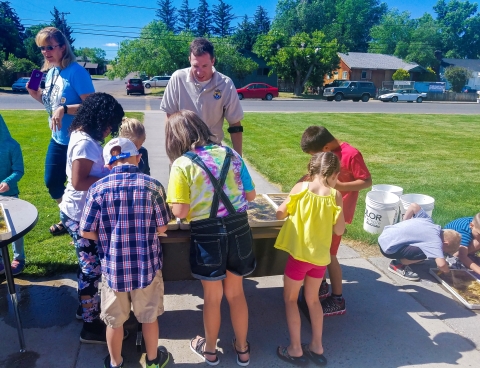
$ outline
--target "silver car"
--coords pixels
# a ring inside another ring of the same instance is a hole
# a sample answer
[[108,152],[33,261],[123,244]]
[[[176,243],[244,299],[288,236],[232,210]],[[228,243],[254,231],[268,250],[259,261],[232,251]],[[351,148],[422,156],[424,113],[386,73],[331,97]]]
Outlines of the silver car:
[[12,91],[27,92],[26,85],[29,82],[30,78],[28,77],[22,77],[17,80],[17,81],[13,83],[12,87]]
[[391,102],[404,101],[411,102],[416,101],[417,103],[421,103],[427,97],[427,93],[421,93],[414,89],[405,89],[401,90],[398,90],[391,93],[384,94],[379,96],[378,99],[384,102],[391,101]]
[[148,80],[143,81],[145,88],[158,87],[166,87],[171,77],[169,76],[155,76]]

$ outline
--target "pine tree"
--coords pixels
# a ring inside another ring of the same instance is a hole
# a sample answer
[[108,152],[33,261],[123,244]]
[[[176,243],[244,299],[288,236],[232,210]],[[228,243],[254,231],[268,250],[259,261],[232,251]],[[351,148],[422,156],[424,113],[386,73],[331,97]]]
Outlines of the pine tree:
[[5,60],[8,60],[10,53],[19,56],[24,52],[23,41],[25,37],[24,33],[25,29],[20,20],[17,14],[8,1],[0,1],[0,54],[3,50],[5,54]]
[[159,8],[156,12],[156,16],[164,23],[169,31],[176,32],[177,28],[176,23],[178,17],[177,15],[177,11],[173,4],[172,0],[158,0],[157,3]]
[[219,0],[219,4],[213,6],[213,12],[212,10],[213,20],[213,25],[212,29],[214,34],[219,36],[223,38],[224,37],[231,35],[234,29],[233,27],[230,27],[231,22],[235,17],[233,13],[232,14],[233,8],[231,5],[227,4],[222,0]]
[[65,24],[63,21],[60,13],[58,9],[54,6],[53,12],[49,12],[53,17],[52,22],[52,26],[62,31],[64,34],[69,43],[73,51],[73,44],[75,40],[70,36],[73,32],[70,26],[68,26],[66,21],[65,19]]
[[195,34],[200,37],[210,34],[211,28],[211,13],[208,5],[207,0],[200,0],[199,5],[197,9],[196,16],[197,17],[196,24]]
[[192,31],[194,28],[194,21],[195,11],[193,8],[189,8],[189,4],[188,0],[183,0],[181,8],[178,11],[178,30],[181,31],[187,31],[185,32]]
[[251,51],[254,43],[255,43],[256,35],[254,31],[254,24],[248,20],[248,16],[245,14],[242,21],[238,26],[232,38],[233,42],[239,49],[243,49]]
[[261,6],[258,6],[254,15],[254,19],[253,21],[255,32],[258,35],[262,34],[266,34],[269,32],[270,28],[270,21],[266,9]]

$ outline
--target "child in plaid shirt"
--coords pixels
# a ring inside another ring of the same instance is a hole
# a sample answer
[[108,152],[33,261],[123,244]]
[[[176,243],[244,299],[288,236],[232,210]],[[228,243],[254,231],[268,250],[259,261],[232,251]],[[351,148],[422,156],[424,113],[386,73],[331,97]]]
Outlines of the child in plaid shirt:
[[103,152],[105,162],[111,173],[91,186],[88,193],[80,225],[82,237],[99,241],[99,252],[103,282],[101,294],[101,317],[107,326],[107,341],[109,354],[105,359],[104,368],[123,367],[123,360],[121,354],[123,334],[123,324],[129,317],[131,304],[137,320],[141,323],[147,352],[146,368],[162,368],[168,363],[169,355],[165,348],[157,348],[159,331],[157,317],[164,312],[163,299],[164,288],[161,268],[163,262],[162,249],[157,234],[166,231],[170,216],[165,200],[165,191],[161,183],[151,177],[140,172],[137,166],[141,158],[134,143],[127,138],[116,138],[107,143]]

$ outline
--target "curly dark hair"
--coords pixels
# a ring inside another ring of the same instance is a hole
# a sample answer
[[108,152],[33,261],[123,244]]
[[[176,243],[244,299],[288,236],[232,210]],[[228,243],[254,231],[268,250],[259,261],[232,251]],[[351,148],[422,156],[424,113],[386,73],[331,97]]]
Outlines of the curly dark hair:
[[118,132],[124,115],[124,111],[122,107],[115,98],[108,94],[100,92],[89,95],[85,100],[84,100],[77,112],[69,129],[70,133],[77,130],[83,131],[90,135],[93,139],[103,143],[104,141],[104,132],[110,128],[112,137],[118,136]]

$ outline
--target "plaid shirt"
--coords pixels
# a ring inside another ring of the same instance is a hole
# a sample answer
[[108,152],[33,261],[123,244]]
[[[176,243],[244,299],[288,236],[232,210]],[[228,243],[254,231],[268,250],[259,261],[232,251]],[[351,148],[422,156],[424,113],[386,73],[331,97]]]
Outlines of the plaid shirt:
[[162,184],[150,176],[141,173],[136,166],[127,164],[114,167],[109,175],[101,179],[92,185],[88,191],[85,205],[79,228],[84,231],[98,232],[100,245],[98,251],[101,261],[102,273],[113,291],[124,292],[147,287],[152,281],[157,271],[162,268],[163,258],[162,251],[156,228],[166,225],[170,220],[170,213],[165,201],[166,195]]

